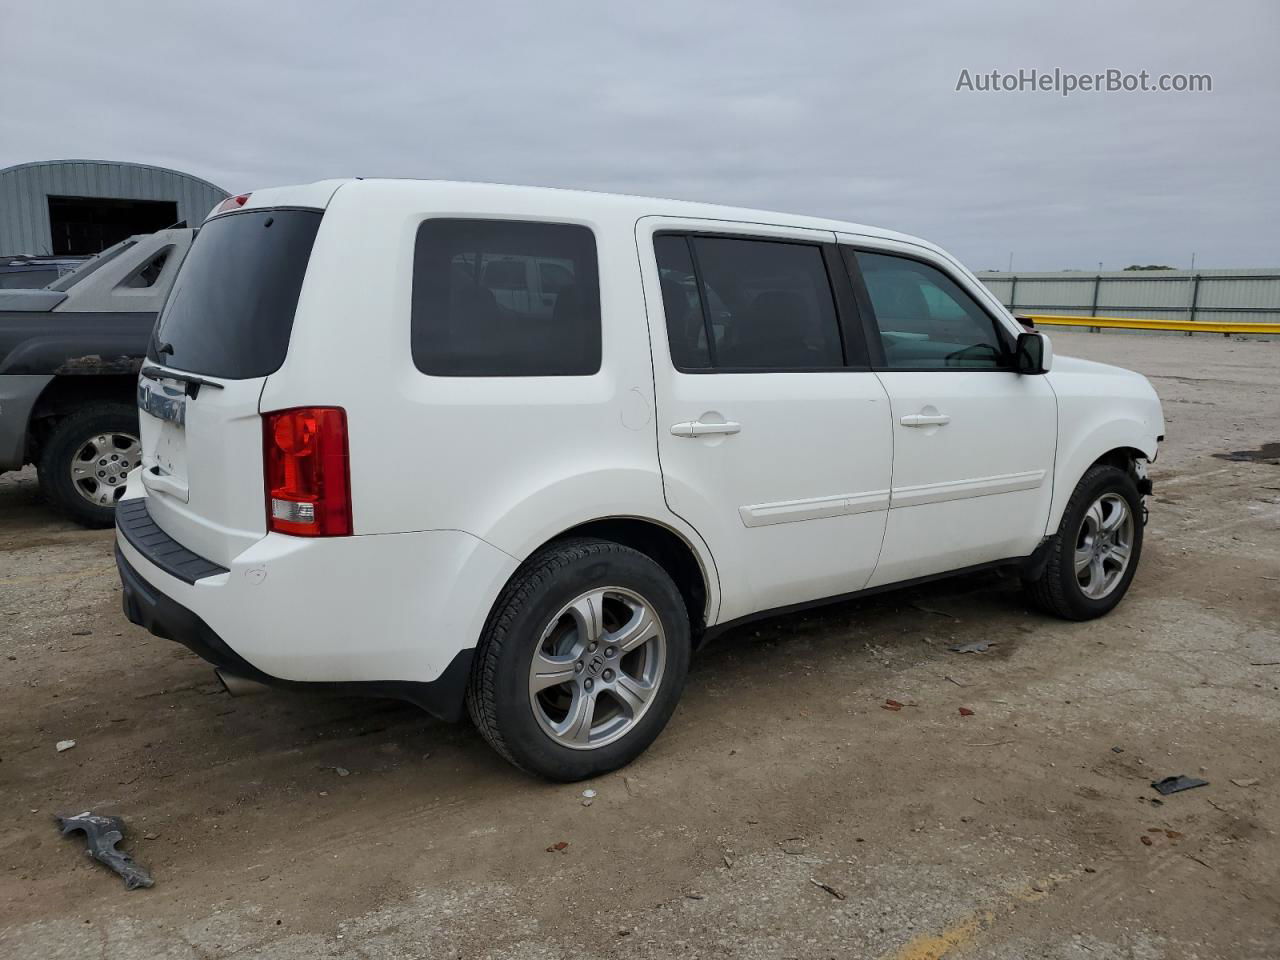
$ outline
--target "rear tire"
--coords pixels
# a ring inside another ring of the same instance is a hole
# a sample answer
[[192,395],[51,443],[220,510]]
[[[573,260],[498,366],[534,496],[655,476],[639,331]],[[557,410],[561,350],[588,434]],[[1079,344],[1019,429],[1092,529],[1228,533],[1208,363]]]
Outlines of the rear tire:
[[138,414],[136,408],[125,404],[102,402],[86,406],[59,421],[45,442],[37,467],[38,479],[46,499],[63,513],[84,526],[98,528],[111,526],[114,521],[115,503],[122,494],[127,472],[135,467],[140,459]]
[[513,577],[494,606],[478,648],[467,694],[468,710],[478,730],[499,754],[525,771],[555,781],[570,782],[602,774],[628,764],[656,739],[674,711],[687,675],[691,648],[689,615],[677,586],[659,565],[639,551],[612,542],[585,538],[554,542],[530,558]]
[[1103,616],[1117,606],[1129,588],[1140,560],[1143,541],[1143,501],[1131,474],[1110,465],[1095,465],[1086,472],[1069,499],[1058,531],[1047,545],[1047,561],[1037,576],[1022,580],[1032,604],[1046,612],[1068,620],[1081,621]]

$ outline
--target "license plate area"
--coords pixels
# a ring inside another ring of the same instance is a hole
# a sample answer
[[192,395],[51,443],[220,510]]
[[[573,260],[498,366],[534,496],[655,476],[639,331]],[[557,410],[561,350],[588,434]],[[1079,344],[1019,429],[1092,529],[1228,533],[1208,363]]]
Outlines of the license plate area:
[[174,424],[181,428],[185,423],[187,398],[185,388],[175,388],[147,378],[140,378],[138,386],[138,405],[140,410],[149,414],[159,420]]
[[151,461],[153,471],[186,482],[186,455],[185,430],[184,426],[170,422],[160,422],[154,452]]
[[139,382],[138,393],[143,449],[143,482],[152,492],[168,494],[186,502],[189,494],[187,484],[186,432],[187,397],[184,386],[175,387],[143,377]]

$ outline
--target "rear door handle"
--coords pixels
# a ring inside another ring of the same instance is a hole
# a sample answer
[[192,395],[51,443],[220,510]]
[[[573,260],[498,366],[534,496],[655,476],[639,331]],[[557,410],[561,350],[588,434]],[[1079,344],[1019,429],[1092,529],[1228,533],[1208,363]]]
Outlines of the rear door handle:
[[908,427],[920,427],[945,425],[949,423],[951,418],[947,415],[943,414],[928,415],[926,414],[912,414],[901,417],[901,425]]
[[674,436],[688,438],[712,435],[728,435],[740,433],[741,428],[740,423],[732,421],[712,423],[708,423],[700,421],[687,421],[671,425],[670,431]]

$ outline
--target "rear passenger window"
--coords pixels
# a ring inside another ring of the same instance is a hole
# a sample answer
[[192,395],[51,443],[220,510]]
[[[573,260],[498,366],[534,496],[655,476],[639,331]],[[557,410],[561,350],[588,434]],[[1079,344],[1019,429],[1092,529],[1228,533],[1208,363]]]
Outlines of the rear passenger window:
[[594,236],[588,228],[578,225],[509,221],[432,219],[423,222],[418,229],[415,249],[411,318],[411,346],[414,363],[424,373],[439,376],[549,376],[590,375],[600,370],[601,336],[598,270]]
[[842,367],[844,358],[836,310],[821,248],[811,244],[715,237],[660,235],[654,239],[673,363],[680,370],[736,369],[741,370],[788,370]]

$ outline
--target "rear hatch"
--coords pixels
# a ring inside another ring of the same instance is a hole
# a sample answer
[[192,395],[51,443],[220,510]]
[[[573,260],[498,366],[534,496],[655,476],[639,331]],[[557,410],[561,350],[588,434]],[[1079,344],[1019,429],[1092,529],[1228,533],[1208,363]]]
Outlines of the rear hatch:
[[154,331],[138,387],[143,455],[140,476],[150,495],[149,511],[156,524],[183,546],[224,567],[266,533],[262,423],[258,405],[267,379],[286,359],[298,298],[323,211],[311,209],[253,208],[216,216],[204,224],[180,271]]

